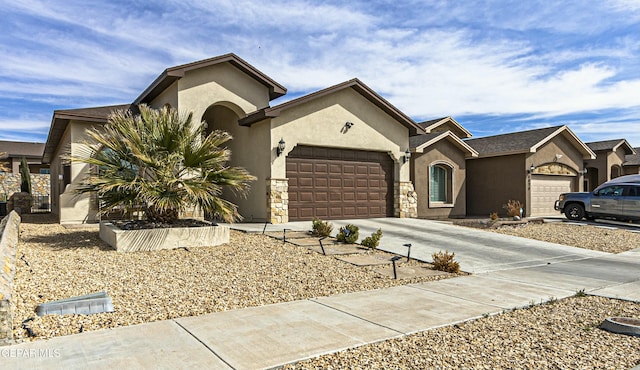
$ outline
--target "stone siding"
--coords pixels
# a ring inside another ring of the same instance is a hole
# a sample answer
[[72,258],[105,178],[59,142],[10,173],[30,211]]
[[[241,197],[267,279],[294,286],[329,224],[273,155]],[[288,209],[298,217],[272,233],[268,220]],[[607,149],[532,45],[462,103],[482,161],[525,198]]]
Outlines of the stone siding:
[[16,252],[19,234],[20,216],[15,212],[11,212],[8,216],[4,217],[0,223],[0,263],[1,267],[0,272],[0,345],[4,345],[11,344],[13,340],[12,328],[13,322],[13,318],[10,300],[12,294],[13,282],[16,270]]
[[395,182],[394,189],[395,195],[394,200],[395,216],[401,218],[418,218],[417,205],[417,193],[416,193],[412,182]]
[[[7,173],[0,177],[0,201],[8,199],[13,193],[20,192],[21,176],[20,174],[9,174]],[[31,174],[32,196],[50,196],[50,174]]]
[[269,221],[274,224],[286,223],[289,221],[288,212],[288,179],[267,179],[267,198],[269,213]]

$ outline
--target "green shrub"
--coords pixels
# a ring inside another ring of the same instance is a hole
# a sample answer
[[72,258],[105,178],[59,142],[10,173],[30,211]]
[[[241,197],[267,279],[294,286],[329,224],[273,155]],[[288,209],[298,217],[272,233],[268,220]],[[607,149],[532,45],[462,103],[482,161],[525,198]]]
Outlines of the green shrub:
[[433,262],[434,269],[436,270],[453,273],[459,273],[460,269],[459,263],[454,260],[455,254],[454,252],[449,253],[448,250],[445,252],[439,251],[439,252],[432,254]]
[[340,228],[339,232],[336,237],[338,241],[346,243],[351,244],[355,243],[358,239],[359,235],[359,229],[356,225],[349,224]]
[[312,221],[312,235],[322,237],[329,237],[333,229],[333,225],[329,222],[327,221],[323,221],[315,217]]
[[378,247],[380,240],[382,236],[382,230],[379,228],[376,232],[371,234],[371,236],[365,238],[361,243],[364,246],[372,249],[376,249]]
[[21,192],[25,192],[31,194],[32,190],[31,185],[30,171],[29,168],[28,163],[25,157],[22,157],[20,169],[21,179],[21,185],[20,183]]

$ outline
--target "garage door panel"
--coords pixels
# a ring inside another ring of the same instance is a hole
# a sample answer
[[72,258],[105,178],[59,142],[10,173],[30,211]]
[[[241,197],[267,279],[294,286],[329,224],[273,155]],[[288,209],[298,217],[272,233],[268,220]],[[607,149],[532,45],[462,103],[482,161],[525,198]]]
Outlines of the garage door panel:
[[328,167],[329,167],[327,163],[315,163],[314,166],[314,170],[315,174],[328,174]]
[[319,192],[315,192],[315,202],[326,202],[330,199],[329,198],[328,192],[327,192],[317,191]]
[[298,172],[301,173],[313,173],[313,163],[299,163],[298,166]]
[[365,165],[360,165],[356,167],[356,173],[360,175],[365,175],[369,174],[369,165],[363,164]]
[[315,217],[327,219],[379,217],[391,216],[393,211],[393,198],[387,195],[393,193],[393,162],[386,153],[310,147],[295,147],[288,155],[286,168],[289,181],[289,212],[290,220],[309,220]]
[[352,175],[356,173],[356,169],[355,165],[349,164],[344,164],[342,167],[342,174],[345,175]]

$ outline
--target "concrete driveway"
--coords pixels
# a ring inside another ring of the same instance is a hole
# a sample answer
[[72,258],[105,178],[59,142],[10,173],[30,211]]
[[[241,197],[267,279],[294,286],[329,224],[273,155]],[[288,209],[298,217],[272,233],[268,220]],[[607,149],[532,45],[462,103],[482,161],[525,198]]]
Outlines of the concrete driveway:
[[[595,251],[495,233],[481,230],[453,225],[449,223],[423,219],[377,218],[378,219],[331,220],[335,234],[341,226],[351,223],[359,227],[361,239],[381,228],[383,233],[379,249],[403,255],[407,255],[407,248],[402,245],[411,243],[411,257],[431,262],[433,253],[446,250],[456,253],[456,260],[460,262],[461,270],[472,273],[480,273],[548,265],[571,261],[578,261],[596,257],[606,257],[608,253]],[[267,230],[281,230],[285,228],[295,230],[311,230],[311,221],[293,222],[282,225],[268,225]],[[263,225],[255,225],[254,229],[262,230]],[[242,228],[242,224],[238,224],[231,227]]]

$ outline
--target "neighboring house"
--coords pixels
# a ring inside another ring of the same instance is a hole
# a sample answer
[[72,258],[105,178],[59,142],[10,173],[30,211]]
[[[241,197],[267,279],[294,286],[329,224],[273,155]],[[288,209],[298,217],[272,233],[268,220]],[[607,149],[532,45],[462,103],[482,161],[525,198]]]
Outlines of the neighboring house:
[[[42,163],[42,155],[45,145],[44,143],[5,141],[0,141],[0,153],[5,153],[0,159],[10,171],[0,174],[0,202],[3,202],[10,198],[13,194],[21,191],[21,176],[20,169],[23,157],[25,158],[29,167],[31,182],[32,207],[34,211],[46,212],[49,208],[50,181],[49,170],[49,166]],[[4,209],[0,211],[0,216],[4,216]]]
[[625,161],[625,156],[635,154],[635,152],[629,143],[624,139],[611,140],[585,143],[596,155],[596,159],[587,160],[585,165],[587,172],[585,176],[585,183],[584,187],[585,191],[591,191],[601,184],[612,179],[624,175],[623,164]]
[[419,218],[453,218],[466,216],[466,158],[478,157],[478,153],[460,138],[471,138],[471,134],[451,117],[446,117],[438,119],[419,123],[426,133],[410,137],[411,157],[411,174],[410,178],[414,186],[417,197],[417,212]]
[[635,154],[629,154],[625,156],[625,160],[623,163],[623,171],[625,175],[640,174],[640,147],[635,147],[634,150]]
[[44,143],[28,142],[0,141],[0,153],[7,153],[2,157],[0,157],[0,161],[4,162],[10,170],[10,173],[17,174],[20,172],[20,168],[22,157],[26,159],[29,166],[29,172],[33,174],[49,174],[49,166],[42,164],[42,154],[44,150]]
[[493,212],[505,215],[502,207],[509,200],[516,200],[522,202],[525,216],[537,216],[557,214],[553,207],[560,193],[574,191],[583,191],[584,160],[595,159],[595,153],[587,146],[565,125],[468,140],[464,142],[478,152],[478,157],[466,160],[467,190],[467,215],[487,216]]
[[[104,124],[113,110],[134,108],[143,102],[157,109],[167,104],[184,112],[192,112],[194,119],[206,121],[209,130],[220,129],[230,132],[234,139],[227,144],[232,153],[230,165],[244,167],[257,178],[246,198],[225,194],[227,198],[238,204],[240,213],[246,221],[268,221],[276,223],[298,220],[379,217],[417,217],[417,209],[409,166],[409,137],[426,132],[420,126],[360,81],[354,79],[272,107],[268,102],[285,94],[285,88],[233,53],[166,69],[132,104],[116,106],[55,111],[44,152],[43,161],[51,164],[52,182],[52,212],[57,214],[61,223],[97,222],[97,201],[90,196],[75,194],[74,189],[88,168],[85,164],[67,162],[67,155],[81,155],[87,129]],[[442,138],[444,144],[456,140],[452,138]]]

